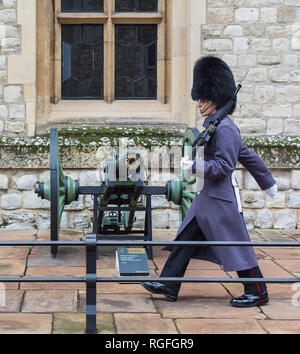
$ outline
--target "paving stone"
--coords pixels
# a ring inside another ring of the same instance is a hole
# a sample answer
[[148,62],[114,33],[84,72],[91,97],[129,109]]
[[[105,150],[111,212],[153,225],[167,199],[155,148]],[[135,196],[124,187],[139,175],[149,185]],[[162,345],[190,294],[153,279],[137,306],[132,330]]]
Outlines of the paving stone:
[[63,312],[76,312],[77,308],[77,292],[73,290],[38,290],[34,291],[26,291],[22,312],[40,312],[44,313]]
[[285,269],[290,272],[299,272],[300,270],[300,259],[289,260],[285,260],[281,259],[283,260],[276,260],[276,263],[283,267]]
[[297,320],[259,320],[260,325],[269,333],[272,334],[300,334],[300,322]]
[[283,269],[278,265],[271,260],[262,260],[260,261],[259,262],[259,266],[261,270],[264,277],[267,278],[283,278],[285,277],[290,278],[291,276],[292,275]]
[[[76,313],[69,314],[54,314],[54,319],[53,334],[84,334],[86,326],[86,314]],[[109,313],[101,313],[97,315],[96,321],[97,331],[98,334],[115,334],[115,330],[113,320],[113,315]]]
[[21,260],[15,259],[12,261],[9,259],[0,259],[0,275],[3,276],[20,276],[24,274],[26,265],[25,260]]
[[270,303],[272,302],[274,298],[284,299],[292,299],[292,296],[295,294],[295,290],[293,290],[292,285],[293,284],[281,284],[283,283],[278,284],[274,284],[270,283],[272,284],[267,284],[268,291]]
[[[144,313],[142,312],[156,313],[157,312],[151,299],[148,295],[138,294],[130,294],[130,297],[126,294],[97,294],[97,312],[125,312]],[[80,311],[85,313],[86,303],[86,297],[85,293],[80,293]]]
[[12,314],[8,314],[0,313],[0,334],[50,334],[52,327],[52,315],[48,314],[26,314],[22,313]]
[[299,296],[297,300],[298,306],[295,306],[292,301],[294,299],[274,299],[271,301],[265,306],[261,307],[261,308],[263,312],[268,318],[273,319],[296,319],[300,320],[300,305]]
[[0,259],[14,259],[25,260],[27,256],[30,249],[29,247],[0,247]]
[[[27,267],[26,276],[37,277],[82,277],[86,275],[85,267],[60,267],[57,266],[53,267]],[[28,282],[25,283],[21,283],[21,289],[27,289],[25,290],[34,289],[47,290],[47,289],[51,290],[60,289],[85,289],[85,282],[74,282],[76,283],[68,282],[34,282],[32,283]]]
[[257,319],[265,317],[257,307],[251,308],[245,308],[241,309],[232,307],[229,303],[229,299],[210,299],[200,298],[202,299],[195,298],[191,299],[186,297],[180,298],[180,296],[176,302],[170,302],[163,300],[155,300],[158,311],[161,313],[163,317],[170,318],[210,318],[233,319],[246,319],[250,318]]
[[19,312],[22,299],[23,295],[23,291],[19,290],[6,290],[6,288],[4,293],[5,295],[4,300],[5,304],[1,304],[0,302],[0,313],[6,312],[5,313]]
[[137,316],[136,314],[122,313],[122,314],[118,313],[114,316],[118,335],[119,334],[172,334],[176,334],[178,333],[172,319],[165,319],[160,316],[160,314],[154,314],[142,313]]
[[48,254],[42,255],[33,255],[28,257],[27,266],[36,267],[85,267],[86,262],[85,255],[79,255],[81,256],[76,255],[76,257],[72,256],[63,256],[61,255],[54,257],[49,253]]
[[264,334],[266,333],[255,319],[247,319],[243,320],[239,319],[214,319],[211,318],[207,319],[180,319],[176,320],[176,324],[181,334]]
[[282,248],[274,247],[272,248],[264,248],[264,252],[265,252],[271,257],[276,259],[277,260],[285,259],[290,260],[295,260],[300,259],[300,248],[290,248],[286,247]]

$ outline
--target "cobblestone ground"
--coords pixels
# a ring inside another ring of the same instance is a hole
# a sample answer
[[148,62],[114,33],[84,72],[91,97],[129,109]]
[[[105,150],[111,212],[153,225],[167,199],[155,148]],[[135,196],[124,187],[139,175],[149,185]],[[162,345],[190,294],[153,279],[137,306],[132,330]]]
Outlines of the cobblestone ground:
[[[244,309],[233,308],[229,304],[231,297],[242,294],[242,284],[192,283],[183,283],[178,301],[173,303],[165,301],[163,296],[150,294],[138,284],[97,283],[97,323],[98,333],[137,334],[152,334],[253,333],[261,334],[274,333],[300,333],[300,284],[268,284],[270,302],[266,306]],[[5,291],[5,306],[0,306],[0,333],[84,333],[85,325],[85,283],[2,283],[0,291]],[[0,276],[85,276],[85,252],[83,247],[61,247],[56,258],[51,258],[49,247],[4,247],[0,248]],[[300,277],[300,248],[261,247],[255,249],[264,277]],[[300,241],[300,230],[251,230],[250,234],[252,241]],[[225,273],[215,264],[197,260],[191,260],[186,276],[209,277],[237,277],[234,272]],[[5,230],[0,230],[0,240],[49,240],[49,231],[25,230]],[[100,254],[97,266],[97,276],[115,276],[115,262],[114,253],[107,249],[105,254]],[[159,275],[168,253],[155,248],[154,260],[149,262],[151,276]],[[84,233],[72,230],[61,231],[61,240],[78,240],[84,238]],[[164,230],[154,230],[154,240],[172,240],[176,232]]]

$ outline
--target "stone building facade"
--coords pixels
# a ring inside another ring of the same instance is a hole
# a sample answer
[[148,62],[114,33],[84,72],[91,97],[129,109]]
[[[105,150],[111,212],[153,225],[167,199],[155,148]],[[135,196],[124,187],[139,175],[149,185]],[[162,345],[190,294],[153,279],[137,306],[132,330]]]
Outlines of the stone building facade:
[[[43,145],[51,127],[56,127],[61,130],[91,128],[102,134],[104,129],[112,128],[108,135],[113,135],[120,126],[130,141],[130,127],[140,128],[149,146],[147,128],[153,128],[155,144],[159,146],[163,129],[164,145],[179,144],[187,126],[202,129],[202,120],[198,115],[196,105],[190,98],[193,65],[196,59],[203,55],[212,54],[222,58],[231,66],[237,82],[249,71],[238,97],[237,109],[231,117],[239,128],[247,144],[258,152],[273,173],[279,187],[278,197],[274,200],[269,199],[258,187],[250,174],[238,164],[236,174],[241,190],[245,218],[248,228],[299,228],[300,224],[300,68],[300,0],[158,0],[157,13],[147,14],[140,13],[132,14],[116,13],[114,0],[104,0],[104,13],[75,14],[63,13],[60,0],[0,0],[0,226],[14,228],[50,228],[49,202],[38,199],[34,193],[34,185],[37,180],[46,180],[49,173],[49,156]],[[116,26],[122,24],[149,24],[157,26],[157,96],[155,100],[118,100],[114,98],[114,33]],[[83,23],[103,25],[104,33],[104,83],[103,100],[62,100],[61,84],[62,76],[62,25]],[[100,145],[95,148],[92,144],[70,160],[66,141],[63,141],[61,151],[65,174],[79,179],[80,185],[94,185],[99,183],[98,165],[108,157]],[[81,196],[77,202],[65,207],[62,223],[63,228],[87,228],[91,226],[92,203],[90,198]],[[179,224],[177,207],[163,197],[153,199],[153,227],[158,228],[177,228]],[[178,165],[173,161],[170,178],[178,175]],[[157,183],[155,176],[149,169],[150,183]],[[142,217],[137,214],[137,223],[143,223]],[[142,150],[147,159],[149,147]],[[167,172],[161,167],[160,171],[163,176]],[[75,147],[71,154],[77,154]]]

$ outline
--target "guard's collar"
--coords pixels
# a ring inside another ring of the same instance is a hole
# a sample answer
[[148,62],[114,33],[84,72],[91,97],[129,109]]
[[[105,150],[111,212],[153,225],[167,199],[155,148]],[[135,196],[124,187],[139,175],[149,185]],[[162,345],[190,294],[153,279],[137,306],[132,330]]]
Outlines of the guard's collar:
[[[203,127],[207,128],[209,125],[210,121],[212,117],[213,116],[209,116],[205,118],[203,125]],[[228,117],[226,116],[224,119],[225,119]]]

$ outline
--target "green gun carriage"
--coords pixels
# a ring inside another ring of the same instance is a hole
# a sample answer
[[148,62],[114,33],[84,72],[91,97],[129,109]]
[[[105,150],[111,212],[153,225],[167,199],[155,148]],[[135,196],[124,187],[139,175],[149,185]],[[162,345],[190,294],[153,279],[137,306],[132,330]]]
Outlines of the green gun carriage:
[[[51,216],[50,233],[51,241],[58,241],[60,224],[64,206],[78,200],[79,195],[93,195],[93,215],[92,219],[93,231],[97,236],[97,240],[120,240],[124,239],[152,241],[152,219],[151,196],[156,195],[164,195],[168,201],[172,202],[179,206],[179,220],[182,221],[196,194],[196,178],[192,177],[187,178],[181,170],[179,176],[167,182],[165,186],[149,186],[142,155],[138,152],[129,150],[120,157],[116,152],[113,159],[107,160],[103,169],[101,184],[94,186],[80,186],[78,181],[64,175],[59,154],[58,139],[58,132],[56,128],[50,128],[50,180],[46,182],[38,182],[35,191],[40,198],[50,200]],[[198,128],[188,128],[183,138],[182,157],[186,156],[191,150],[193,143],[199,134]],[[134,230],[135,211],[145,211],[144,230]],[[58,247],[54,244],[51,248],[51,255],[56,256]],[[148,258],[152,260],[152,247],[147,247]],[[144,206],[140,202],[143,195],[146,201]]]

